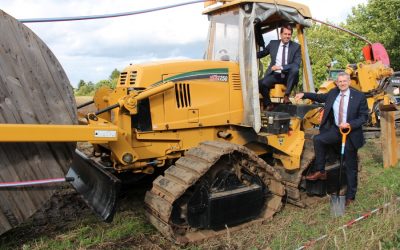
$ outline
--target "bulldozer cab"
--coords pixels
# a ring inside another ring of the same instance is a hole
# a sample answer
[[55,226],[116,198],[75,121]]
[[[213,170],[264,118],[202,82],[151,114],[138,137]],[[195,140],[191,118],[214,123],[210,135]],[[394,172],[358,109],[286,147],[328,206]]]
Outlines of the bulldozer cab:
[[237,0],[233,1],[225,1],[221,4],[216,1],[211,1],[214,5],[211,6],[203,13],[208,15],[210,22],[208,40],[208,46],[205,55],[206,60],[232,61],[239,64],[244,108],[244,116],[243,125],[249,126],[253,127],[256,132],[260,131],[261,125],[258,82],[260,62],[257,58],[257,52],[263,49],[266,45],[267,39],[271,39],[270,33],[275,33],[282,24],[287,23],[291,24],[297,31],[297,38],[302,50],[303,80],[303,90],[313,92],[314,87],[305,36],[303,30],[306,27],[311,26],[308,20],[311,16],[309,9],[304,5],[283,0],[278,1],[268,0],[252,1]]

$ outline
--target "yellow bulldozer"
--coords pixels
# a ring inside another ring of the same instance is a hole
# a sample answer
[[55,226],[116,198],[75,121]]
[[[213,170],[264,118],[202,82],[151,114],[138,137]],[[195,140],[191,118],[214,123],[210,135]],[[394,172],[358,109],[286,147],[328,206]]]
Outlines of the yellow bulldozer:
[[[54,165],[59,165],[61,170],[48,175],[53,178],[68,169],[67,178],[92,209],[105,221],[112,221],[121,183],[119,176],[129,172],[133,178],[162,171],[145,195],[145,211],[150,222],[165,236],[179,243],[194,241],[217,235],[227,226],[234,229],[269,219],[282,208],[283,200],[302,207],[306,206],[305,194],[322,196],[334,189],[338,172],[337,154],[333,151],[327,160],[328,181],[306,182],[303,177],[313,165],[314,155],[312,136],[318,133],[319,104],[280,104],[284,86],[277,84],[271,94],[277,104],[273,111],[268,112],[261,110],[258,86],[258,71],[260,64],[255,54],[265,45],[264,41],[284,23],[289,23],[296,28],[298,41],[302,51],[303,90],[314,92],[314,86],[304,29],[311,25],[311,14],[307,6],[283,0],[228,0],[208,2],[216,4],[207,7],[204,12],[210,19],[208,42],[204,60],[190,60],[159,62],[127,66],[122,72],[115,89],[102,88],[97,91],[92,101],[78,107],[94,104],[97,111],[77,117],[71,88],[59,82],[68,82],[61,67],[46,46],[39,43],[27,28],[3,13],[1,18],[28,34],[18,41],[31,45],[17,48],[3,41],[4,54],[9,63],[21,68],[28,59],[23,76],[17,77],[20,71],[2,67],[10,73],[3,80],[7,90],[0,92],[2,118],[0,126],[0,152],[10,159],[0,167],[0,176],[3,181],[12,181],[8,178],[24,179],[33,176],[40,179],[42,172],[48,174]],[[51,193],[45,189],[25,189],[21,190],[9,189],[1,190],[2,202],[0,206],[0,233],[17,225],[42,205]],[[75,142],[89,142],[93,147],[93,155],[87,155],[75,149]],[[19,57],[17,51],[25,51],[31,56]],[[24,170],[16,169],[20,161],[24,162]],[[50,73],[32,65],[50,69]],[[383,66],[385,72],[393,72],[387,66]],[[48,78],[37,78],[37,72]],[[19,206],[24,199],[30,200]]]

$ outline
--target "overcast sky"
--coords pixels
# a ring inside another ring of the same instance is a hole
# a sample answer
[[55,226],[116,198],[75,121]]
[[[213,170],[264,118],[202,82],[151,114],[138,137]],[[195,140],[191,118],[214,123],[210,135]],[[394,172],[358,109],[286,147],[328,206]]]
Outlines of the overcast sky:
[[[121,70],[130,63],[136,63],[168,59],[187,58],[199,59],[203,56],[208,27],[207,17],[201,14],[203,9],[203,3],[198,3],[172,9],[125,17],[84,21],[41,23],[27,24],[50,48],[57,57],[67,74],[73,86],[76,86],[80,79],[96,82],[102,79],[107,79],[114,68]],[[0,0],[0,8],[17,19],[60,17],[107,14],[141,10],[178,3],[187,2],[191,0],[72,0],[65,1],[59,0]],[[366,0],[297,0],[308,5],[314,18],[338,23],[345,20],[352,7],[368,1]]]

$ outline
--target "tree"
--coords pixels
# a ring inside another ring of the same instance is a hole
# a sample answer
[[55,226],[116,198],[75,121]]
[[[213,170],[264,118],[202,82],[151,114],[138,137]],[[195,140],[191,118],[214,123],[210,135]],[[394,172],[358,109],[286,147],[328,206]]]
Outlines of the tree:
[[120,73],[121,72],[116,69],[114,69],[111,73],[109,77],[109,79],[103,80],[98,81],[96,84],[90,81],[87,84],[84,80],[80,80],[78,84],[77,88],[75,91],[75,95],[80,96],[94,95],[95,91],[101,87],[106,86],[112,89],[116,87],[117,82],[119,78]]
[[[366,38],[372,42],[381,42],[386,48],[391,60],[391,66],[396,71],[400,70],[400,10],[400,0],[369,0],[368,5],[359,5],[352,9],[352,14],[347,17],[346,22],[339,25],[352,31]],[[367,43],[346,33],[323,25],[314,24],[313,26],[306,30],[310,59],[311,59],[314,81],[317,87],[327,78],[327,64],[333,61],[338,61],[333,68],[340,69],[344,69],[347,64],[357,63],[364,60],[362,53],[362,49]]]
[[95,91],[95,86],[93,82],[89,81],[89,82],[83,85],[79,88],[78,88],[74,95],[81,96],[93,95]]
[[352,14],[347,19],[348,27],[352,30],[367,37],[372,42],[379,42],[383,44],[388,52],[391,62],[391,66],[396,71],[400,70],[400,20],[399,18],[400,0],[369,0],[367,5],[359,5],[352,9]]
[[111,74],[109,78],[110,84],[110,86],[113,90],[116,86],[120,75],[120,73],[121,72],[116,69],[114,69]]
[[112,88],[115,88],[115,86],[112,86],[113,84],[111,80],[100,80],[100,81],[96,83],[95,88],[96,90],[104,86],[114,89]]
[[361,47],[366,44],[362,42],[357,42],[357,39],[342,31],[337,30],[324,25],[315,24],[306,31],[309,52],[313,73],[314,82],[317,88],[327,79],[327,65],[334,61],[337,63],[332,68],[340,69],[344,69],[347,64],[356,63],[363,60],[361,52]]
[[117,79],[118,79],[120,75],[120,71],[119,71],[116,69],[114,69],[109,77],[110,80]]
[[86,82],[85,81],[81,79],[78,84],[77,89],[79,89],[85,85],[86,85]]

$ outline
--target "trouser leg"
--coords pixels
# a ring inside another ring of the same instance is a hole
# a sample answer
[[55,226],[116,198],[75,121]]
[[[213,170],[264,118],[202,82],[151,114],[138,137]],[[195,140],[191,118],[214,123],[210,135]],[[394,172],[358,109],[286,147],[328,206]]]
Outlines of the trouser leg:
[[346,146],[344,156],[344,160],[346,168],[347,187],[346,198],[347,199],[355,199],[356,191],[357,193],[358,175],[358,169],[357,154],[357,150],[347,145]]
[[334,127],[322,132],[318,135],[314,136],[313,140],[314,144],[315,158],[315,170],[324,172],[325,170],[326,154],[329,147],[336,146],[339,142],[340,144],[340,135],[339,131],[337,127]]
[[270,91],[270,89],[272,89],[274,85],[277,81],[276,76],[275,78],[274,74],[269,74],[267,75],[266,75],[259,85],[260,93],[262,94],[263,98],[263,102],[265,106],[271,104],[271,100],[269,95]]
[[290,96],[291,93],[295,85],[296,86],[298,84],[299,78],[299,71],[297,70],[291,70],[287,73],[286,82],[286,89],[285,94],[286,96]]

